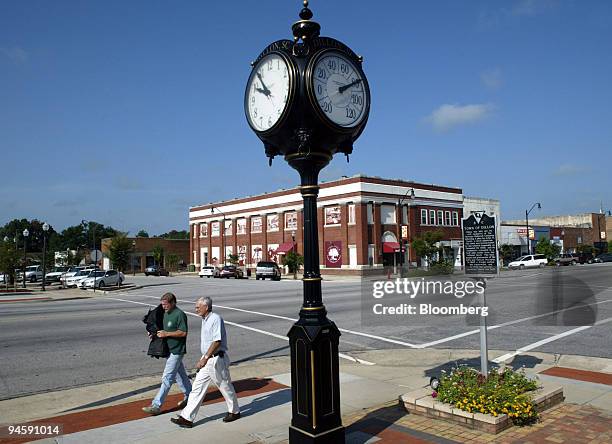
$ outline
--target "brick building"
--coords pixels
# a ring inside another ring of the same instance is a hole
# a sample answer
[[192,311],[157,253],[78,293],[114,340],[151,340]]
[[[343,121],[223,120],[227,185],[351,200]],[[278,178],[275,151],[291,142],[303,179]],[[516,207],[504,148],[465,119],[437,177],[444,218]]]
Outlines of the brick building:
[[[133,250],[130,256],[130,263],[126,272],[144,272],[145,268],[154,264],[153,250],[159,245],[164,251],[164,258],[162,262],[166,262],[167,257],[172,254],[178,257],[178,266],[183,267],[189,263],[190,258],[189,249],[189,240],[185,239],[175,239],[135,237],[136,238],[127,238],[132,242]],[[104,238],[101,243],[101,249],[103,256],[108,258],[111,238]],[[167,268],[167,263],[162,263],[161,266]]]
[[[463,202],[462,189],[358,175],[320,184],[318,207],[319,254],[322,274],[347,274],[360,275],[382,272],[383,267],[399,263],[401,253],[405,262],[417,265],[420,261],[411,247],[400,253],[399,240],[406,244],[426,231],[441,230],[444,236],[441,245],[447,258],[454,261],[461,253],[461,225]],[[203,265],[222,264],[230,254],[238,255],[241,267],[253,268],[259,260],[273,260],[281,263],[280,256],[295,248],[299,254],[303,254],[303,234],[302,197],[297,187],[265,194],[191,207],[189,211],[191,263],[198,268]],[[410,190],[414,189],[414,197],[410,198]]]
[[[537,240],[544,236],[561,247],[562,252],[576,253],[578,247],[582,245],[592,246],[599,251],[606,251],[609,237],[607,233],[607,217],[602,213],[584,213],[586,214],[541,217],[529,219],[530,229],[530,237],[533,249]],[[502,228],[502,238],[512,245],[510,234],[504,238],[504,234],[514,229],[518,234],[514,238],[521,238],[517,245],[523,245],[522,253],[526,253],[526,246],[525,235],[526,229],[524,220],[516,220],[512,221],[504,221]],[[534,227],[537,234],[532,234]]]

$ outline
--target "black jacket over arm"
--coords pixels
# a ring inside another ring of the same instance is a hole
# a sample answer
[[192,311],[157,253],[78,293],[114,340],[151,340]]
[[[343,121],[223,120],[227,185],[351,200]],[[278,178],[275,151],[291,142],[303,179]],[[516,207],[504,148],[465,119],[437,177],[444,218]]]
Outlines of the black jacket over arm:
[[150,309],[148,313],[144,316],[143,321],[146,325],[146,329],[152,336],[147,355],[158,358],[161,357],[166,358],[170,355],[167,343],[165,338],[160,338],[156,336],[157,331],[163,330],[163,322],[164,310],[161,304],[153,310]]

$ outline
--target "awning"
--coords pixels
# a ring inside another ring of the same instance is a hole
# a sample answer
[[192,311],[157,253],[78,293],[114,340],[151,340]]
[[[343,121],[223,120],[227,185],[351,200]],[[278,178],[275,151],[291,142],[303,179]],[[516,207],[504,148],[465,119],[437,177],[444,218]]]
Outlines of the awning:
[[[398,242],[383,242],[383,253],[396,253],[400,251],[400,246]],[[405,252],[405,248],[402,248],[402,252]]]
[[293,250],[294,246],[294,243],[292,242],[287,242],[282,244],[276,249],[275,253],[278,254],[285,254],[290,251]]

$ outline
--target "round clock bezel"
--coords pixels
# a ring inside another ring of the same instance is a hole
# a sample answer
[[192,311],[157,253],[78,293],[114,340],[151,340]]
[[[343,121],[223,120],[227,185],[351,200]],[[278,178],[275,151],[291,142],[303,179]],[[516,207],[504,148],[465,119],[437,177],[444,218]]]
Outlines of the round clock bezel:
[[[296,91],[296,86],[297,68],[289,57],[281,51],[271,51],[258,59],[254,65],[248,79],[244,97],[244,109],[247,121],[252,130],[259,134],[265,135],[272,133],[280,128],[290,113],[295,97]],[[249,91],[251,88],[253,77],[255,76],[258,69],[267,59],[269,57],[275,55],[280,56],[284,61],[288,69],[289,84],[287,101],[279,119],[269,128],[266,130],[261,130],[254,126],[251,119],[248,107]]]
[[[359,61],[346,52],[336,48],[326,48],[317,52],[308,63],[305,75],[307,95],[312,107],[314,108],[319,118],[326,124],[335,130],[339,129],[346,132],[351,132],[366,123],[369,115],[370,105],[370,91],[367,79]],[[331,53],[335,53],[350,62],[353,67],[359,74],[364,86],[365,98],[366,101],[362,115],[355,123],[349,126],[343,126],[335,122],[328,117],[319,104],[314,91],[314,80],[313,76],[314,68],[320,59]]]

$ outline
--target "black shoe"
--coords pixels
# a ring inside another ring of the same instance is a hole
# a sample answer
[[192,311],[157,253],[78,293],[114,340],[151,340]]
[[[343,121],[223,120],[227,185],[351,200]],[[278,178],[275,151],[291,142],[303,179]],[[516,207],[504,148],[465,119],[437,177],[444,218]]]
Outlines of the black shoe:
[[194,423],[185,419],[181,416],[176,417],[178,418],[172,418],[170,419],[172,423],[176,424],[183,428],[192,428]]
[[223,422],[231,422],[236,420],[240,418],[241,416],[240,412],[236,413],[227,413],[225,417],[223,418]]

